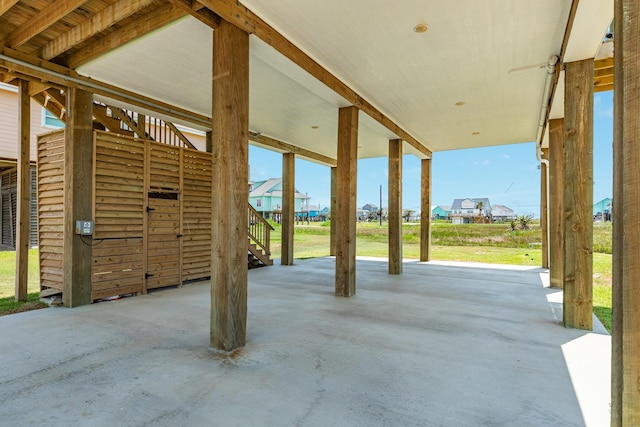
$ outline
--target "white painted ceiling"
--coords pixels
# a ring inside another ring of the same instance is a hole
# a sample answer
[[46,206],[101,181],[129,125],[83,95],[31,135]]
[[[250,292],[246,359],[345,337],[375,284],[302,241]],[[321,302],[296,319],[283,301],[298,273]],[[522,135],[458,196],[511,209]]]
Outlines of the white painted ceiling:
[[[277,0],[244,0],[244,4],[431,150],[436,151],[534,141],[538,129],[546,72],[543,66],[551,56],[559,54],[571,4],[571,0],[456,0],[452,1],[408,0],[393,2],[386,0]],[[211,112],[212,30],[193,18],[185,18],[94,60],[79,69],[81,73],[208,116]],[[250,130],[335,158],[338,108],[350,104],[253,35],[250,40]],[[581,0],[566,56],[572,60],[594,56],[613,15],[612,0]],[[359,131],[359,158],[387,156],[389,140],[397,137],[361,111]],[[429,26],[427,33],[417,34],[412,29],[422,22]],[[405,153],[419,154],[405,143]]]

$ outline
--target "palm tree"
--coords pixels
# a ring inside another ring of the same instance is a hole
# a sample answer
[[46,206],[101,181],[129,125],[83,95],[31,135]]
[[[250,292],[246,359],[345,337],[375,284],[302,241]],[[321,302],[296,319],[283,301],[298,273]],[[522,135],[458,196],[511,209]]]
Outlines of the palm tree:
[[517,218],[520,225],[520,228],[524,230],[528,230],[529,229],[529,225],[532,221],[534,216],[530,215],[523,215]]

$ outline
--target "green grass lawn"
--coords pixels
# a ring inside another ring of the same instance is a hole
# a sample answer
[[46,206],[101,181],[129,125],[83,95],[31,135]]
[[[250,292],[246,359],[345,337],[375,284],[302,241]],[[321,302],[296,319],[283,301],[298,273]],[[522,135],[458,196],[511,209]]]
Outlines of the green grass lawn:
[[[432,260],[537,266],[541,266],[540,229],[535,225],[529,230],[510,231],[508,224],[459,225],[436,223],[432,225]],[[611,255],[611,224],[595,223],[594,228],[594,252],[593,262],[594,279],[593,294],[594,312],[610,331],[611,321],[611,284],[612,278]],[[296,225],[294,237],[294,254],[297,259],[320,257],[329,255],[329,225],[313,223],[309,225]],[[380,226],[376,223],[357,223],[356,254],[362,256],[388,257],[387,224]],[[20,310],[21,305],[14,303],[15,252],[0,252],[0,314]],[[419,223],[403,224],[403,258],[408,259],[419,259]],[[37,300],[38,284],[38,255],[37,248],[29,251],[29,291],[31,300]],[[281,249],[281,226],[274,223],[275,230],[272,234],[272,258],[279,258]]]
[[46,307],[46,305],[39,302],[39,280],[38,253],[38,249],[30,249],[29,254],[28,299],[27,302],[15,302],[15,251],[0,251],[0,315],[10,314]]

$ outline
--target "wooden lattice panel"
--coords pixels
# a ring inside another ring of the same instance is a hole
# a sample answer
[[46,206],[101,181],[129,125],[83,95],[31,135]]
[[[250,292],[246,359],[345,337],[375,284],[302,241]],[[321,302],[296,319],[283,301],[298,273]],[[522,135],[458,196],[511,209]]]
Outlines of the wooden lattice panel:
[[95,228],[94,239],[125,238],[142,238],[144,225],[144,144],[137,140],[103,132],[96,132],[95,144],[94,189],[94,214]]
[[182,281],[211,277],[211,221],[212,159],[210,153],[184,149],[183,154],[183,184],[182,201],[183,205],[182,246]]
[[144,179],[144,142],[106,132],[95,132],[94,169],[94,218],[95,224],[92,253],[92,299],[131,293],[142,292],[144,276],[144,256],[143,247],[145,204]]
[[92,265],[91,269],[92,279],[92,300],[110,296],[142,292],[144,276],[143,265],[144,254],[142,238],[131,238],[129,239],[107,239],[100,241],[95,241],[92,250]]
[[64,220],[63,214],[64,200],[64,130],[39,136],[38,143],[38,218],[40,273],[40,279],[41,289],[50,288],[62,289],[63,238]]
[[179,191],[180,187],[180,149],[179,147],[156,143],[148,143],[149,180],[149,191]]

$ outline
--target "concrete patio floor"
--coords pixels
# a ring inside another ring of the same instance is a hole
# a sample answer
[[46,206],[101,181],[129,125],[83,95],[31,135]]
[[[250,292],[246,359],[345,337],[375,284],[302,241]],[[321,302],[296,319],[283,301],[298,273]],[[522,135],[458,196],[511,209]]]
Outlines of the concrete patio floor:
[[351,298],[334,297],[334,258],[303,260],[290,267],[276,266],[249,271],[247,347],[229,355],[209,350],[209,284],[205,283],[71,309],[54,308],[1,317],[0,425],[142,426],[146,425],[193,426],[596,426],[609,425],[610,336],[565,328],[559,322],[558,290],[545,288],[546,270],[533,268],[444,263],[405,262],[403,276],[388,276],[386,260],[359,259],[357,265],[357,295]]

